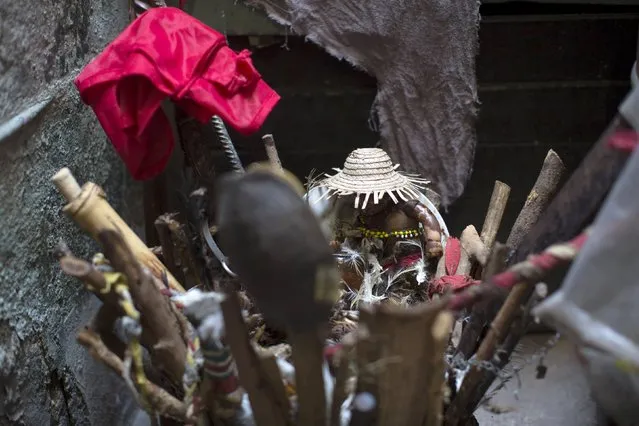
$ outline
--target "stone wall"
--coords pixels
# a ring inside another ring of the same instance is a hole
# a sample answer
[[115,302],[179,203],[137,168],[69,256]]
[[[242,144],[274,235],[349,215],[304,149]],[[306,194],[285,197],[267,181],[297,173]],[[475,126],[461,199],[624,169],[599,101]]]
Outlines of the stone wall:
[[[51,252],[60,240],[65,240],[76,254],[89,258],[98,247],[60,212],[64,201],[48,179],[61,167],[69,166],[81,183],[90,180],[103,186],[115,208],[135,224],[135,207],[124,202],[136,188],[132,185],[91,110],[82,104],[72,81],[84,64],[95,55],[124,28],[128,19],[126,0],[54,0],[35,2],[0,1],[0,185],[0,425],[123,424],[122,416],[135,409],[129,402],[129,394],[117,377],[95,362],[75,340],[76,331],[90,320],[98,304],[96,298],[82,289],[81,284],[62,275]],[[29,107],[39,104],[47,107],[25,121],[17,131],[7,132],[7,121],[22,115]]]

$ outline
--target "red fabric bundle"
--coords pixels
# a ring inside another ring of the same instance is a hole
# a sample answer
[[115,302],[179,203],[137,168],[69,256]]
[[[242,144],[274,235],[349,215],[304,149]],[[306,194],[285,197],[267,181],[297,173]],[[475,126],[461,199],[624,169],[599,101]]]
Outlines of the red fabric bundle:
[[466,275],[456,275],[461,257],[461,252],[462,248],[459,239],[451,237],[447,239],[445,255],[445,262],[446,274],[438,279],[432,281],[429,289],[431,296],[434,294],[443,294],[449,290],[455,292],[463,289],[469,286],[479,284],[480,280],[475,280]]
[[75,81],[83,101],[91,106],[110,140],[135,179],[149,179],[160,173],[166,165],[174,145],[171,127],[161,107],[163,100],[169,98],[188,113],[203,123],[216,114],[240,133],[249,134],[259,129],[280,98],[278,94],[266,84],[252,64],[247,49],[237,53],[228,47],[224,36],[177,8],[163,7],[148,10],[133,22],[99,55],[85,67]]

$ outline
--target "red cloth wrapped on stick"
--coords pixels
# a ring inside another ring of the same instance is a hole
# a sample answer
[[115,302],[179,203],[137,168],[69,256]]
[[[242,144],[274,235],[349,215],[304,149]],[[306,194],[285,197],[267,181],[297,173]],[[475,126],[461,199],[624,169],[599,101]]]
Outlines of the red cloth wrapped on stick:
[[466,288],[472,285],[479,284],[481,281],[472,279],[469,275],[458,275],[457,271],[461,258],[461,252],[462,248],[459,239],[451,237],[447,240],[445,255],[445,265],[446,275],[432,281],[429,287],[429,294],[431,297],[435,294],[443,294],[449,291],[457,292]]
[[174,145],[171,127],[161,107],[162,102],[168,98],[203,124],[216,114],[241,134],[251,134],[259,129],[281,97],[263,81],[251,61],[247,49],[237,53],[228,47],[224,36],[177,8],[162,7],[148,10],[134,21],[99,55],[84,68],[75,81],[83,102],[90,105],[116,150],[135,179],[141,180],[153,178],[165,168]]

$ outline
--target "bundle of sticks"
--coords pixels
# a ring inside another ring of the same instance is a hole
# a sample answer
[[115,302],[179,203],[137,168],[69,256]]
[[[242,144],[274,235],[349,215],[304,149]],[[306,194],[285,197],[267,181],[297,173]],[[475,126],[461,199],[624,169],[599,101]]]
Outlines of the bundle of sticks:
[[[301,425],[460,426],[474,423],[473,414],[529,324],[531,307],[546,293],[537,285],[549,271],[574,259],[587,237],[587,226],[630,153],[617,142],[628,135],[627,124],[617,119],[560,191],[564,166],[558,155],[551,149],[505,244],[495,242],[511,188],[497,181],[480,233],[471,225],[462,232],[457,250],[447,250],[430,285],[439,289],[431,300],[408,307],[385,304],[361,306],[356,310],[337,305],[331,314],[307,330],[290,323],[306,309],[305,300],[285,300],[286,292],[277,289],[279,277],[262,276],[264,283],[280,302],[275,311],[297,303],[302,305],[284,326],[274,326],[262,313],[262,308],[270,309],[258,293],[245,290],[243,271],[237,276],[214,249],[216,229],[208,226],[205,188],[193,191],[190,217],[166,213],[154,222],[162,247],[148,248],[109,205],[101,188],[90,182],[80,187],[68,169],[62,169],[52,179],[68,202],[63,210],[100,244],[102,251],[88,261],[75,257],[67,245],[61,244],[56,252],[63,272],[78,279],[103,302],[93,321],[78,333],[78,341],[127,383],[133,396],[152,418],[159,417],[164,424]],[[291,181],[279,161],[272,137],[264,137],[271,173]],[[275,249],[266,254],[263,243],[245,250],[276,262],[278,241],[269,242]],[[305,270],[292,268],[287,281],[306,281]],[[227,152],[239,171],[244,170],[228,139]],[[266,205],[256,198],[253,210],[263,213]],[[335,277],[328,272],[322,275],[326,288]],[[284,219],[293,224],[296,218],[289,215]],[[311,231],[301,239],[315,239]],[[317,277],[312,277],[317,299]],[[308,222],[308,230],[319,225]]]

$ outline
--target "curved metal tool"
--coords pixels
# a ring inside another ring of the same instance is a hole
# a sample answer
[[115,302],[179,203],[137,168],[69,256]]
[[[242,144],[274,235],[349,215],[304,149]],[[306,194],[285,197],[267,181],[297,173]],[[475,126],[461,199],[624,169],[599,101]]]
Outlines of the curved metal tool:
[[[211,123],[220,143],[223,146],[225,155],[231,164],[234,172],[242,175],[245,171],[241,161],[222,119],[215,114],[211,119]],[[213,254],[221,264],[224,270],[233,278],[238,276],[232,271],[228,265],[228,259],[223,253],[217,244],[210,230],[208,219],[202,219],[200,223],[200,232],[202,237]]]
[[200,232],[206,243],[209,248],[214,255],[220,262],[223,268],[229,275],[233,277],[238,277],[230,268],[227,263],[228,259],[223,253],[215,241],[210,231],[209,224],[207,220],[202,220],[200,223]]

